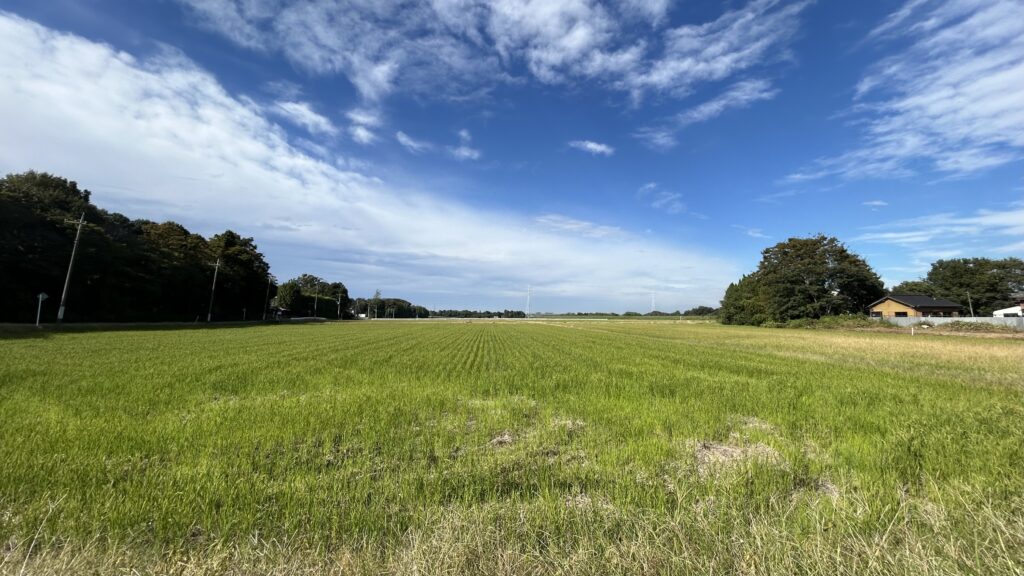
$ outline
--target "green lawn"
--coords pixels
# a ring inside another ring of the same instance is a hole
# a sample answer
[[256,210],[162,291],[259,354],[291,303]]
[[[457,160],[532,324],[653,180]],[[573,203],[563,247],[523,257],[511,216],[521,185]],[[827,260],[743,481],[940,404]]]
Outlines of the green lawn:
[[206,329],[0,334],[0,573],[108,573],[133,569],[143,573],[444,573],[680,574],[688,571],[755,574],[1024,573],[1024,341],[903,334],[737,328],[704,323],[628,321],[368,322]]

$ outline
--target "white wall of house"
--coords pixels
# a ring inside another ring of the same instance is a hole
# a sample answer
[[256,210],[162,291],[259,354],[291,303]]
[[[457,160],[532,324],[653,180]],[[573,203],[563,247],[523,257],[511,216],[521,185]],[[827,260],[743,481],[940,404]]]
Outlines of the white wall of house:
[[1022,316],[1022,306],[1017,306],[1013,307],[994,311],[993,313],[993,317]]

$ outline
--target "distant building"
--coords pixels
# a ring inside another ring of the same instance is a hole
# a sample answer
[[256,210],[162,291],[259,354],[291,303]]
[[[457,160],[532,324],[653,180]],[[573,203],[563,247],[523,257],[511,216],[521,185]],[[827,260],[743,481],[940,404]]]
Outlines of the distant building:
[[921,295],[888,295],[869,305],[870,315],[877,318],[922,317],[958,317],[962,306],[958,303],[943,299],[939,299]]
[[1019,317],[1024,316],[1024,293],[1021,293],[1012,295],[1012,298],[1017,302],[1016,306],[999,310],[993,311],[993,317]]

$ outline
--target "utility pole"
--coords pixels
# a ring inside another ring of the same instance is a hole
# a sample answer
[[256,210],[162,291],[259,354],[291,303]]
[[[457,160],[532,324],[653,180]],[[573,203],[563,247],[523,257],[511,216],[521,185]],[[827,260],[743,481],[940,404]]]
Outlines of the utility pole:
[[974,319],[974,314],[973,307],[970,294],[967,290],[967,295],[969,303],[969,307],[972,319],[973,317]]
[[269,310],[269,304],[270,300],[269,293],[271,286],[272,280],[272,276],[268,274],[267,286],[265,300],[265,307],[263,313],[263,321],[266,321],[267,317],[267,314]]
[[207,322],[211,322],[212,318],[212,306],[213,308],[215,290],[219,269],[222,259],[218,258],[215,264],[215,271],[212,284],[210,300],[209,304]]
[[338,320],[342,319],[341,309],[342,295],[341,289],[339,287],[339,292],[337,300],[337,312]]
[[41,293],[37,296],[39,302],[38,302],[36,323],[36,327],[39,328],[40,326],[41,314],[41,310],[43,301],[47,299],[48,295],[45,293]]
[[319,293],[320,283],[318,282],[316,286],[315,295],[314,308],[313,315],[315,318],[317,314],[318,302],[318,297]]
[[58,312],[57,322],[59,323],[63,321],[67,296],[69,288],[69,284],[75,257],[79,243],[81,233],[84,222],[84,211],[78,221],[68,220],[64,221],[68,223],[77,223],[77,229],[65,282]]

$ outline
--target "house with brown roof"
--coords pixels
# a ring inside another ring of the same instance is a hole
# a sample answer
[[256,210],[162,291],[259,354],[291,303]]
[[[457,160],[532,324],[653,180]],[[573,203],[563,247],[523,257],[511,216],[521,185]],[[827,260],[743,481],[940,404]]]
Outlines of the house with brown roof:
[[949,300],[920,295],[901,295],[893,294],[881,298],[869,306],[870,316],[878,318],[923,317],[959,317],[961,305]]

